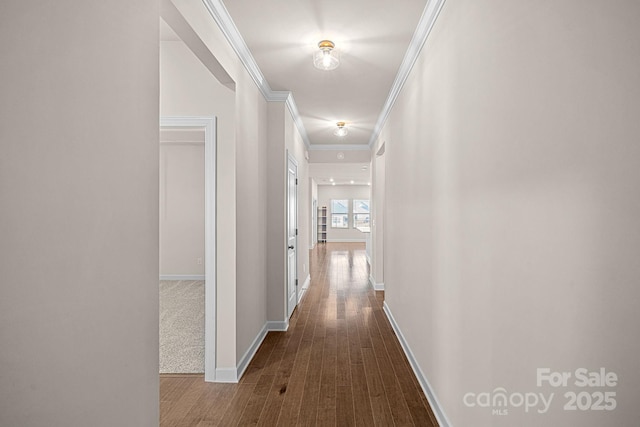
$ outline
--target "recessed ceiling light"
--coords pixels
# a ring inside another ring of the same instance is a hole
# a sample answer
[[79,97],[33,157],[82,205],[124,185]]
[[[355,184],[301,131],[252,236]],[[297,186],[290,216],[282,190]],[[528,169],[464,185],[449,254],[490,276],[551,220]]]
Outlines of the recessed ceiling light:
[[334,182],[334,179],[332,178],[329,179],[330,182]]
[[371,186],[371,182],[367,182],[369,183],[366,185]]
[[344,154],[343,152],[339,152],[337,153],[337,157],[339,160],[343,160],[344,158]]
[[350,183],[353,184],[354,184],[354,180],[351,180]]
[[336,184],[337,183],[333,182],[332,185],[335,186]]
[[323,40],[318,43],[318,49],[314,54],[313,59],[313,63],[315,67],[321,70],[329,71],[336,69],[339,65],[340,60],[339,57],[339,52],[335,49],[335,45],[332,41],[328,40]]

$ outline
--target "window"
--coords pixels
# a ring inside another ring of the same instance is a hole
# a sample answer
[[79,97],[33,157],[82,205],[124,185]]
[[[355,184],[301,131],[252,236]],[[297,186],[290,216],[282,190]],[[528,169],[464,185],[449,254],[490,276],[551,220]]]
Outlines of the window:
[[370,215],[369,200],[363,200],[353,199],[353,227],[356,228],[366,227],[370,227]]
[[349,217],[348,206],[349,205],[348,200],[331,200],[331,222],[332,228],[348,228],[348,221]]

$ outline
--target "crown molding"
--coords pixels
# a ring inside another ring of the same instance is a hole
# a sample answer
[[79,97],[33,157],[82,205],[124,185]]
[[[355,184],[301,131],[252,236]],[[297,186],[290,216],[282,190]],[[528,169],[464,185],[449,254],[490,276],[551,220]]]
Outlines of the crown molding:
[[286,101],[286,104],[292,116],[294,122],[296,126],[307,149],[311,149],[311,144],[307,133],[298,110],[292,93],[288,91],[289,95]]
[[265,97],[272,91],[257,64],[235,24],[221,0],[202,0],[205,6],[217,24],[254,81]]
[[429,0],[416,29],[382,110],[377,121],[368,144],[366,148],[347,145],[333,145],[329,148],[319,144],[311,144],[297,107],[292,93],[288,91],[273,91],[262,73],[224,4],[221,0],[202,0],[205,6],[223,33],[247,71],[264,97],[269,102],[285,102],[306,147],[311,150],[368,150],[373,147],[425,43],[446,0]]
[[310,141],[296,105],[293,95],[290,91],[273,91],[260,69],[225,6],[221,0],[202,0],[205,6],[220,29],[265,99],[267,102],[285,102],[293,117],[294,122],[299,132],[306,147],[310,149]]
[[430,0],[424,10],[402,62],[386,101],[380,114],[372,135],[368,144],[369,148],[375,147],[374,145],[410,73],[413,68],[446,0]]
[[289,98],[293,96],[291,92],[289,91],[270,91],[269,93],[265,95],[265,99],[270,102],[287,102]]

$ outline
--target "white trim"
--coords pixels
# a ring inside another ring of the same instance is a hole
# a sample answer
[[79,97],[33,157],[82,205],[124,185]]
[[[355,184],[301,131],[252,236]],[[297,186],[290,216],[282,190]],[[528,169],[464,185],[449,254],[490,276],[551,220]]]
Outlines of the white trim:
[[[285,296],[286,318],[289,318],[293,313],[299,301],[298,278],[298,230],[299,223],[298,220],[298,162],[294,155],[287,149],[286,152],[287,156],[286,173],[286,227],[287,227],[285,239],[286,244],[288,247],[290,239],[289,230],[291,230],[291,221],[294,221],[294,228],[296,231],[293,244],[294,254],[294,262],[290,263],[289,249],[285,250],[286,267]],[[295,184],[293,189],[295,201],[295,210],[294,217],[291,219],[291,187],[289,179],[292,171],[294,172]],[[291,278],[292,266],[293,268],[295,284],[295,294],[291,300],[289,295],[289,290]]]
[[377,140],[382,129],[410,73],[413,68],[446,0],[432,0],[427,3],[413,36],[392,86],[387,99],[377,121],[374,129],[368,144],[369,148],[372,148]]
[[330,243],[366,243],[366,239],[356,239],[352,238],[350,239],[327,239],[326,241]]
[[450,427],[451,423],[446,416],[442,406],[438,400],[433,389],[429,383],[426,377],[423,373],[413,353],[400,329],[400,328],[392,314],[386,300],[383,304],[384,311],[400,343],[417,379],[427,398],[437,420],[439,425],[442,427]]
[[268,331],[278,331],[285,332],[288,330],[289,324],[288,320],[284,320],[286,321],[268,321],[267,323],[267,327]]
[[203,0],[204,4],[232,47],[253,80],[266,98],[265,89],[271,90],[263,75],[240,33],[224,5],[221,0]]
[[298,110],[292,93],[288,91],[289,95],[286,100],[286,104],[290,112],[303,141],[307,148],[311,146],[309,138],[305,127]]
[[205,275],[161,275],[160,274],[159,279],[165,281],[204,281],[205,279]]
[[376,283],[375,278],[374,280],[373,276],[369,276],[369,282],[372,288],[376,291],[383,291],[385,290],[383,282],[379,283]]
[[215,371],[215,382],[220,383],[237,383],[238,381],[237,373],[237,369],[233,368],[217,368]]
[[300,292],[298,296],[298,305],[301,302],[309,287],[310,283],[310,275],[308,274],[301,288],[300,287]]
[[225,36],[227,40],[237,55],[239,59],[266,100],[270,102],[285,102],[291,113],[294,121],[305,145],[309,148],[310,142],[307,133],[297,108],[293,95],[290,91],[276,91],[272,90],[256,62],[247,45],[232,19],[228,11],[221,0],[202,0],[205,6]]
[[204,260],[205,273],[205,381],[211,382],[216,380],[216,301],[216,129],[217,125],[216,117],[202,117],[189,116],[185,117],[160,117],[160,127],[204,127],[205,131],[205,252]]
[[267,321],[263,327],[254,339],[252,343],[244,354],[235,368],[217,368],[215,371],[215,382],[220,383],[238,383],[247,368],[257,352],[260,346],[266,337],[267,333],[271,331],[287,331],[289,325],[288,321]]
[[303,298],[306,293],[307,289],[303,288],[304,289],[301,289],[298,295],[298,303],[299,305]]
[[267,322],[265,324],[252,343],[240,360],[237,367],[237,377],[238,381],[241,378],[250,362],[252,360],[261,344],[266,336],[268,331],[267,326]]

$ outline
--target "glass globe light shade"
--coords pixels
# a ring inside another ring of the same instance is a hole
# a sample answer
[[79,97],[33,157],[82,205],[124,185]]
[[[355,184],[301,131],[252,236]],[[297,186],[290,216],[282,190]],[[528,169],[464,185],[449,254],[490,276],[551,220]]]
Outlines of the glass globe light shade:
[[333,42],[327,40],[324,40],[318,43],[319,50],[314,53],[313,60],[314,65],[317,69],[328,71],[336,69],[339,65],[340,61],[338,51],[334,49],[336,48]]
[[347,135],[348,134],[348,130],[345,126],[346,123],[344,122],[337,122],[337,128],[338,129],[334,130],[334,135],[338,136],[339,137],[343,137]]

